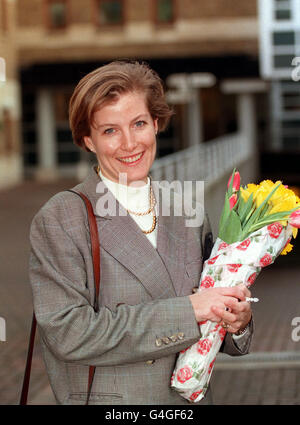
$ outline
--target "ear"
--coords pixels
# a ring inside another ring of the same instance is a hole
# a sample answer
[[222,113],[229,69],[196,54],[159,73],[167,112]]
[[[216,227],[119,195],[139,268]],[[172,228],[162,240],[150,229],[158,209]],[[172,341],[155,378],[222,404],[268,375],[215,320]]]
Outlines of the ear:
[[85,146],[91,151],[95,153],[95,149],[91,138],[88,136],[84,136],[83,141],[84,139]]

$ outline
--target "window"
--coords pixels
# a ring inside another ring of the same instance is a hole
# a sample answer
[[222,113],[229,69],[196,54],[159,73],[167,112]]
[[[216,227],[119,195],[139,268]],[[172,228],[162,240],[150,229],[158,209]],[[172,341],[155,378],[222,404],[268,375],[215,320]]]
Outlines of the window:
[[274,32],[273,35],[273,43],[275,46],[278,45],[286,45],[290,46],[295,44],[295,32],[291,31],[281,31],[279,32]]
[[49,25],[51,28],[58,29],[63,28],[66,26],[67,22],[67,9],[66,0],[48,0],[48,7]]
[[155,19],[156,17],[156,22],[160,24],[165,24],[172,23],[174,20],[174,0],[156,0],[156,14]]
[[101,25],[119,25],[123,23],[123,14],[124,4],[123,0],[98,0],[97,3],[98,8],[97,13],[97,23]]
[[275,17],[274,15],[275,20],[279,21],[286,20],[290,20],[292,17],[292,12],[291,5],[292,7],[290,0],[276,0],[274,3],[274,11]]

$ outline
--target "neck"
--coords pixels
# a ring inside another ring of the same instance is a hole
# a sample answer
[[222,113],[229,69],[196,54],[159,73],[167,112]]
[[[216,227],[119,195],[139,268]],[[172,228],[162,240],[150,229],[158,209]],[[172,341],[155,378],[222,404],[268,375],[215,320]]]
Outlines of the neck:
[[132,181],[128,182],[126,173],[120,173],[119,176],[119,180],[117,181],[113,180],[105,175],[101,170],[99,166],[97,166],[97,173],[103,180],[103,178],[108,180],[121,186],[125,186],[135,188],[139,188],[148,185],[149,179],[147,176],[144,180],[140,180]]

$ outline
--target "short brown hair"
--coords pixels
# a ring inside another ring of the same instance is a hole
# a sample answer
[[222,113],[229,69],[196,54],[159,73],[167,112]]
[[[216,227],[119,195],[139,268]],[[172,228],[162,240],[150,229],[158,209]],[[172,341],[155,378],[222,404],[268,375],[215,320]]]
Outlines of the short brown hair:
[[114,61],[91,72],[81,79],[76,87],[70,100],[69,109],[69,120],[74,142],[76,144],[85,150],[89,151],[84,142],[84,137],[90,135],[90,128],[92,124],[93,114],[100,109],[103,104],[114,100],[121,94],[136,91],[145,93],[147,106],[152,118],[158,120],[158,130],[161,131],[166,128],[173,113],[166,102],[163,85],[162,81],[156,72],[154,71],[144,62],[140,63],[136,61]]

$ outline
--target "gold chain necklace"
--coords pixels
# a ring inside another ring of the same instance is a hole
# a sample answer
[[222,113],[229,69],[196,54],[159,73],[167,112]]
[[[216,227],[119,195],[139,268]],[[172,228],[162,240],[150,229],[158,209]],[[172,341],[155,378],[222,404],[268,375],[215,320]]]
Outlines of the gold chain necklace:
[[155,204],[155,200],[152,187],[150,184],[150,205],[149,209],[145,212],[135,212],[128,209],[127,210],[128,213],[138,216],[144,216],[150,214],[152,211],[153,217],[153,219],[151,228],[148,230],[143,230],[141,229],[144,234],[149,234],[153,232],[156,227],[157,221],[157,219],[154,208]]
[[[155,200],[153,191],[152,186],[150,181],[150,206],[148,210],[144,212],[135,212],[128,209],[126,209],[128,213],[138,216],[144,216],[150,214],[152,211],[153,217],[153,219],[151,228],[148,230],[143,230],[141,229],[144,234],[149,234],[153,232],[155,230],[157,222],[157,219],[154,208],[155,206]],[[101,167],[97,166],[97,174],[99,175],[100,168]]]

